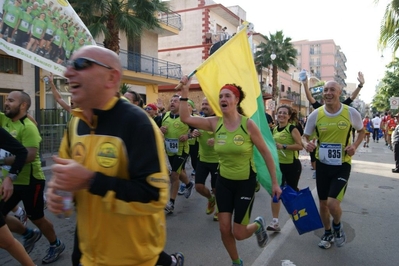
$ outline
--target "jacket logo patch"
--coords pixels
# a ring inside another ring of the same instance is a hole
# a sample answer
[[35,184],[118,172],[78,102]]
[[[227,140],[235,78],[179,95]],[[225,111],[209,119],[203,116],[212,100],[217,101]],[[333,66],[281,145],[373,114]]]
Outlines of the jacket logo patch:
[[96,159],[97,161],[102,167],[107,168],[114,167],[117,162],[117,151],[116,147],[113,143],[107,142],[106,143],[102,143],[99,147],[96,153]]
[[79,142],[75,144],[72,149],[72,158],[77,162],[81,164],[83,164],[86,156],[86,150],[84,144],[80,142]]

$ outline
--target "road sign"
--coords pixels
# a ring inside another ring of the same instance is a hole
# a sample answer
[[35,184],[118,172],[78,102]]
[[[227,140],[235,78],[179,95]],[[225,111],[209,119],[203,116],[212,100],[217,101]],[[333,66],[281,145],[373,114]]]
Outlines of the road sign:
[[269,101],[268,105],[268,109],[273,110],[275,109],[275,101],[271,100],[273,101]]
[[391,97],[390,100],[390,109],[398,109],[399,107],[399,97]]

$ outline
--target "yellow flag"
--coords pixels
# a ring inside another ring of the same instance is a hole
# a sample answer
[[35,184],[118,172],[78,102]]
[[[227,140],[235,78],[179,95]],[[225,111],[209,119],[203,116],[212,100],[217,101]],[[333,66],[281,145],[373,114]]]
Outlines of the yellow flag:
[[[253,58],[246,32],[246,26],[241,31],[223,45],[202,64],[196,69],[195,73],[203,91],[217,116],[222,116],[219,104],[219,92],[223,85],[233,83],[242,87],[245,94],[245,98],[240,104],[243,109],[246,116],[252,119],[259,128],[265,141],[267,146],[271,152],[274,160],[278,183],[281,184],[281,173],[278,161],[278,156],[276,146],[266,119],[261,91]],[[261,155],[258,150],[254,147],[254,160],[257,172],[257,179],[271,195],[272,189],[270,174]]]
[[246,116],[251,117],[257,110],[256,100],[261,93],[261,91],[253,58],[246,33],[246,26],[241,31],[234,36],[209,57],[203,64],[196,69],[196,76],[200,84],[203,91],[215,112],[216,116],[221,116],[221,112],[218,104],[219,92],[223,85],[234,83],[242,87],[245,94],[245,98],[241,104]]

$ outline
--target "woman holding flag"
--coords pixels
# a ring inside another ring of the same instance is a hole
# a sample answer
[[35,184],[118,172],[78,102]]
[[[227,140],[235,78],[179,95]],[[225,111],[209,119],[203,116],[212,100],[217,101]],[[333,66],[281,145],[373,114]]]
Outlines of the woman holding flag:
[[[218,218],[222,241],[232,261],[234,266],[244,265],[237,252],[236,240],[242,240],[250,237],[255,233],[259,245],[262,249],[267,243],[268,237],[266,232],[264,219],[260,216],[255,219],[253,223],[249,223],[252,206],[254,202],[256,182],[256,171],[253,156],[254,146],[259,150],[268,169],[272,180],[272,194],[279,198],[281,191],[276,176],[276,172],[273,158],[256,124],[250,119],[244,115],[240,104],[245,96],[241,87],[234,84],[226,84],[219,91],[219,108],[222,113],[222,117],[208,117],[190,116],[187,105],[185,104],[180,105],[180,120],[196,128],[214,132],[215,136],[214,148],[219,157],[218,179],[216,185],[217,194],[216,199],[219,210]],[[182,84],[180,101],[187,101],[190,82],[188,76],[183,76],[180,82]]]

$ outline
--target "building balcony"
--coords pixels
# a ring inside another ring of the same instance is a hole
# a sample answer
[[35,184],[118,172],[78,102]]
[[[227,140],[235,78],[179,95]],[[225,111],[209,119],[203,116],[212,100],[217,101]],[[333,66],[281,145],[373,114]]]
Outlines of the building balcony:
[[182,22],[180,14],[176,13],[172,11],[167,11],[169,12],[159,12],[158,15],[158,20],[160,24],[161,28],[157,28],[150,30],[158,34],[159,37],[178,35],[179,33],[182,29]]
[[179,80],[182,75],[181,65],[167,61],[145,55],[124,50],[120,50],[119,56],[121,64],[124,69],[138,73],[146,74],[152,76],[146,82],[150,81],[152,77],[159,77],[168,79]]

